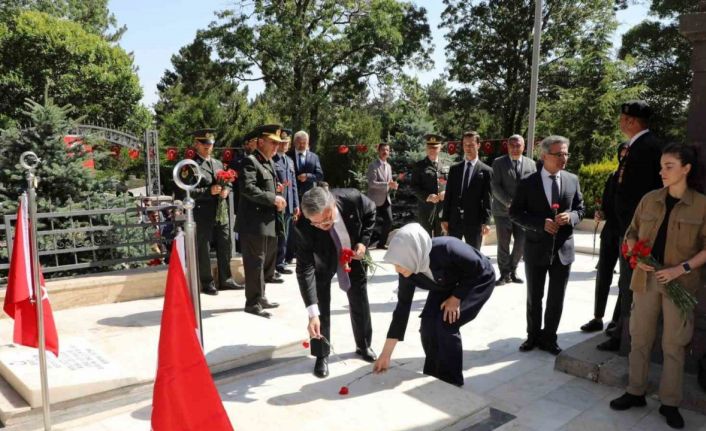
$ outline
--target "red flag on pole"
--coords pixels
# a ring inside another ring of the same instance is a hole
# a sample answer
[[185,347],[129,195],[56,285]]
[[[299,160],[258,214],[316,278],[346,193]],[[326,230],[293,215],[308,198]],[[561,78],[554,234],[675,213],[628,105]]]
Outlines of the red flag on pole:
[[151,425],[153,431],[187,430],[192,431],[232,431],[233,429],[210,373],[196,331],[196,322],[184,270],[184,237],[181,233],[174,241],[169,265],[160,333],[157,373],[154,386]]
[[[29,230],[30,222],[28,218],[27,198],[24,194],[20,199],[17,214],[17,220],[10,264],[8,282],[3,309],[14,321],[13,343],[37,348],[39,343],[35,297],[32,282],[32,260],[30,254],[30,242]],[[43,292],[42,305],[44,316],[44,329],[46,349],[58,356],[59,350],[58,337],[51,307],[45,287],[45,282],[41,271],[39,272],[41,291]]]

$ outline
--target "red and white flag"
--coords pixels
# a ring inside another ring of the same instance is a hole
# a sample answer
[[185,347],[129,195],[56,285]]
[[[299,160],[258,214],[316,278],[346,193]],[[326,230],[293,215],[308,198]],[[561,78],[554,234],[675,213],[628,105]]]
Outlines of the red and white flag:
[[154,386],[151,425],[153,431],[187,430],[192,431],[232,431],[233,429],[209,370],[196,331],[196,320],[184,270],[184,234],[179,234],[173,242],[169,265],[160,333],[157,373]]
[[[3,309],[14,321],[13,343],[37,348],[39,344],[35,296],[32,281],[32,267],[33,261],[30,255],[30,223],[27,206],[27,197],[23,194],[20,198],[19,203],[13,248],[10,264],[8,282]],[[46,290],[44,278],[40,269],[39,274],[42,297],[42,302],[45,344],[46,349],[58,356],[59,352],[58,336],[54,321],[51,307]]]

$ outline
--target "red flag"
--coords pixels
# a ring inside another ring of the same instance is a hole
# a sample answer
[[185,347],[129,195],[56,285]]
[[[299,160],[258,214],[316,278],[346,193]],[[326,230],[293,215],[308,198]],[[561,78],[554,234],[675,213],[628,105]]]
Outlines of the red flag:
[[233,429],[210,373],[196,333],[196,321],[184,271],[184,237],[180,234],[173,243],[167,278],[164,305],[161,323],[158,357],[158,368],[154,386],[151,425],[153,431],[187,430],[192,431],[217,431]]
[[[27,203],[27,198],[24,194],[20,199],[17,214],[17,220],[9,271],[8,284],[3,309],[14,321],[13,343],[38,348],[38,334],[36,304],[32,282],[32,259],[30,258],[29,233],[30,222],[28,218]],[[44,278],[40,270],[39,274],[41,289],[43,293],[42,302],[43,310],[45,343],[46,349],[58,356],[59,350],[58,337],[51,307],[46,290]]]

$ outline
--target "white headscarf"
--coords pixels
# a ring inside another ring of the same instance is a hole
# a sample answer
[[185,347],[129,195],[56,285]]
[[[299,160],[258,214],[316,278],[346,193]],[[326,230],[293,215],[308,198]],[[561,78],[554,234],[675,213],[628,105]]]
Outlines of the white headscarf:
[[398,265],[410,270],[414,273],[420,273],[426,275],[433,280],[433,276],[429,268],[430,262],[430,254],[432,246],[432,241],[426,230],[418,223],[410,223],[397,230],[389,243],[388,250],[382,260],[393,265]]

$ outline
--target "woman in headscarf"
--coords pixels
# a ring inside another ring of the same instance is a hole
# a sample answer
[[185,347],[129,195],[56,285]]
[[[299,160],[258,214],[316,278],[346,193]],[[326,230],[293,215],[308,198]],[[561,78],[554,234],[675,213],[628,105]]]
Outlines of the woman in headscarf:
[[495,273],[489,260],[476,249],[455,237],[436,237],[432,239],[419,223],[410,223],[398,230],[393,237],[383,260],[393,265],[399,274],[398,300],[383,349],[374,366],[374,373],[380,373],[389,369],[392,353],[398,341],[403,341],[410,313],[415,287],[429,291],[421,317],[421,338],[426,357],[423,373],[461,387],[464,383],[462,372],[462,344],[460,327],[474,319],[493,291],[495,284]]

